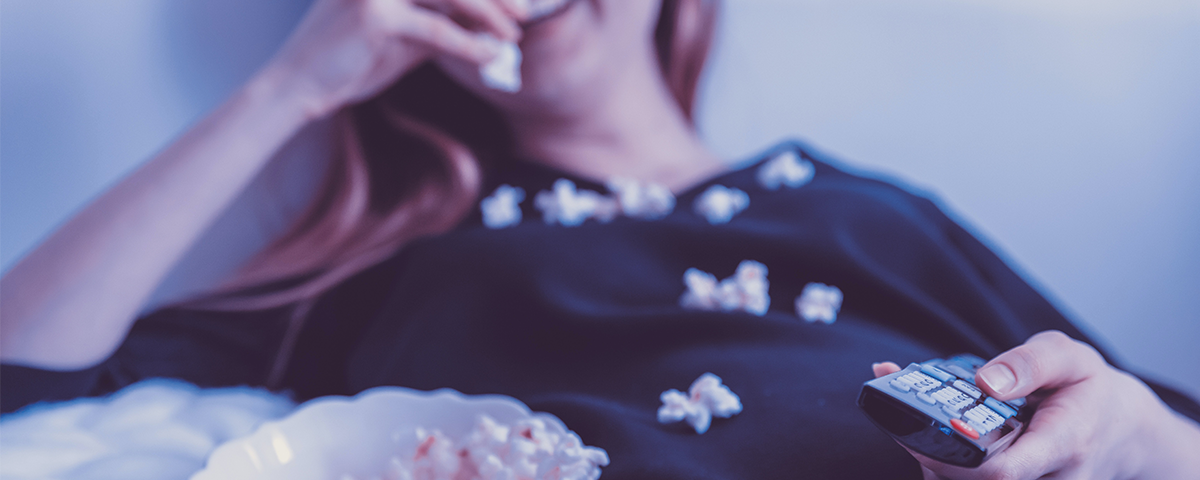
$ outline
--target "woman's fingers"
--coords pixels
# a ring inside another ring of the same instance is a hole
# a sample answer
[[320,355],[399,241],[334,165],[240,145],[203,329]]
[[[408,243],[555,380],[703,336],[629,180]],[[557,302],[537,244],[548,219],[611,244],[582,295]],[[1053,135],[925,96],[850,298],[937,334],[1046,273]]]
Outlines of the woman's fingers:
[[1091,431],[1090,426],[1079,423],[1097,421],[1089,412],[1073,411],[1056,407],[1052,410],[1047,406],[1020,437],[1007,449],[996,456],[993,468],[995,472],[1001,472],[1014,478],[1036,479],[1062,470],[1070,464],[1079,452],[1086,448],[1085,433]]
[[404,19],[405,25],[401,35],[406,39],[423,44],[439,52],[448,54],[475,63],[486,63],[499,54],[499,46],[496,41],[463,28],[442,14],[418,8],[414,8]]
[[[967,479],[1110,478],[1196,478],[1194,458],[1171,448],[1186,442],[1200,431],[1171,413],[1151,391],[1135,378],[1111,368],[1095,349],[1060,332],[1048,331],[1033,336],[1024,344],[997,356],[977,373],[977,384],[989,394],[1003,400],[1037,393],[1041,398],[1025,430],[1009,447],[974,469],[943,464],[913,452],[914,457],[922,464],[925,478]],[[877,374],[884,369],[882,364],[876,364]],[[1174,429],[1181,425],[1191,427],[1185,430]]]
[[501,0],[501,3],[510,15],[511,16],[519,20],[524,20],[528,18],[531,8],[531,0]]
[[1030,431],[1018,438],[1009,448],[975,468],[966,468],[946,464],[915,454],[925,470],[936,478],[961,479],[981,479],[1000,478],[1016,480],[1030,480],[1037,479],[1061,470],[1073,456],[1069,453],[1078,447],[1078,440],[1071,438],[1063,438],[1064,429],[1060,426],[1047,431],[1037,432]]
[[891,374],[900,371],[901,369],[898,365],[889,361],[888,362],[874,363],[872,366],[872,371],[876,378]]
[[509,7],[494,0],[423,0],[416,2],[418,5],[456,17],[473,27],[477,26],[499,39],[506,41],[518,41],[522,32],[517,22],[518,18],[510,11]]
[[[981,478],[1036,479],[1057,472],[1062,473],[1086,446],[1086,440],[1097,417],[1088,403],[1074,400],[1084,392],[1077,388],[1057,390],[1056,396],[1041,404],[1023,434],[1008,448],[974,469],[951,466],[919,457],[926,468],[940,478]],[[977,374],[975,383],[990,395],[1002,400],[1027,396],[1039,389],[1060,389],[1078,384],[1101,373],[1107,364],[1095,349],[1058,331],[1046,331],[1033,336],[1023,344],[992,359]]]
[[1046,331],[1033,336],[1027,342],[996,357],[979,370],[976,376],[976,383],[990,395],[1002,400],[1024,397],[1041,388],[1057,388],[1077,383],[1098,373],[1106,364],[1095,348],[1071,338],[1059,331]]
[[515,39],[520,36],[519,28],[506,0],[317,0],[288,40],[260,75],[273,83],[282,82],[281,90],[299,92],[300,102],[317,106],[306,109],[322,115],[347,104],[370,98],[415,67],[435,56],[450,56],[475,64],[483,64],[495,58],[501,51],[500,39]]

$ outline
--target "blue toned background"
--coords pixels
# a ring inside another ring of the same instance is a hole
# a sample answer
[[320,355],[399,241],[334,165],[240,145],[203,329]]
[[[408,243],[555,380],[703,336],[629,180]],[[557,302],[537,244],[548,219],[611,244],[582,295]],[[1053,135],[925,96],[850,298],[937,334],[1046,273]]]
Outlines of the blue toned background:
[[[1139,371],[1200,394],[1200,134],[1200,1],[1190,0],[727,0],[721,33],[701,97],[700,127],[715,151],[737,160],[784,137],[797,136],[828,152],[940,197],[944,205],[983,237],[1068,314]],[[4,0],[0,5],[0,260],[5,270],[69,214],[149,156],[234,89],[266,59],[301,15],[307,0]],[[302,201],[310,179],[313,145],[294,145],[272,169],[288,174],[282,204],[265,200],[278,187],[259,181],[172,275],[156,297],[160,301],[193,291],[218,278],[281,226]]]

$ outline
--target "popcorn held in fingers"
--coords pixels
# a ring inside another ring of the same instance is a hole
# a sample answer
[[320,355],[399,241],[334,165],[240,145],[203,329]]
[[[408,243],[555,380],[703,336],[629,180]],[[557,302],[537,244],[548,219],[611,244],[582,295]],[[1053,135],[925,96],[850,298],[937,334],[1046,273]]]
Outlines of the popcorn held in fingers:
[[709,223],[714,225],[728,223],[734,216],[747,208],[749,204],[749,196],[741,190],[736,188],[729,188],[719,185],[713,185],[701,194],[694,203],[694,209],[696,213],[705,217]]
[[479,68],[482,81],[487,87],[504,92],[514,93],[520,90],[522,83],[520,72],[522,53],[516,43],[500,41],[489,34],[480,34],[485,40],[497,46],[499,53],[495,58]]
[[566,179],[558,179],[554,184],[551,191],[541,191],[536,195],[534,200],[536,208],[542,211],[544,221],[548,224],[558,223],[565,226],[576,226],[580,225],[589,218],[593,218],[603,223],[610,221],[616,216],[620,208],[616,201],[593,191],[587,190],[577,191],[574,183]]
[[837,314],[842,304],[843,294],[837,287],[819,283],[808,283],[801,294],[795,301],[796,313],[808,322],[822,322],[826,324],[830,324],[836,321]]
[[653,220],[660,219],[668,215],[673,211],[676,201],[674,196],[668,188],[662,185],[654,183],[647,183],[643,184],[635,180],[618,177],[608,181],[607,186],[616,198],[624,215],[629,217],[647,220]]
[[522,212],[519,205],[525,198],[525,193],[522,188],[505,185],[500,185],[492,195],[482,200],[480,205],[484,223],[488,228],[499,229],[517,225],[522,219]]
[[765,188],[769,190],[776,190],[783,186],[791,188],[797,188],[810,182],[814,175],[815,170],[813,164],[809,161],[801,158],[798,153],[792,150],[788,150],[779,154],[761,166],[757,172],[757,181]]
[[659,395],[663,403],[656,414],[660,423],[671,423],[683,420],[693,427],[698,434],[704,434],[709,428],[713,417],[728,418],[742,411],[741,399],[723,384],[719,377],[711,373],[704,373],[690,387],[687,395],[675,389],[668,390]]
[[686,308],[709,310],[721,309],[727,311],[741,310],[760,316],[765,315],[770,305],[769,291],[769,283],[767,279],[767,268],[761,263],[749,259],[740,263],[734,275],[718,283],[713,275],[694,268],[685,271],[684,280],[687,290],[680,299],[680,305]]

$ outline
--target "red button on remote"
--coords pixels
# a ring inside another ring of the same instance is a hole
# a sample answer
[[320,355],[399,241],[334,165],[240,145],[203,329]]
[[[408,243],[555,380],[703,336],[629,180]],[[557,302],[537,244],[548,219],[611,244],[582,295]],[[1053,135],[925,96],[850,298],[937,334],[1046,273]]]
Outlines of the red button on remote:
[[961,433],[974,440],[978,440],[980,437],[977,431],[963,421],[958,419],[949,419],[952,426]]

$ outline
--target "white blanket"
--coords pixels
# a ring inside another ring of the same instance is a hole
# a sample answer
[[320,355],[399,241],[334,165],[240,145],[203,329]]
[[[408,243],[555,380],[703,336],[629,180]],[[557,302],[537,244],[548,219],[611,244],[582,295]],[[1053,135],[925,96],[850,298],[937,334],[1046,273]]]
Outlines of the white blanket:
[[294,409],[295,404],[285,396],[247,387],[212,389],[202,389],[181,381],[154,379],[132,385],[108,397],[83,399],[33,406],[0,418],[0,480],[64,479],[79,480],[185,480],[202,468],[209,453],[224,441],[250,434],[263,421],[282,417]]

